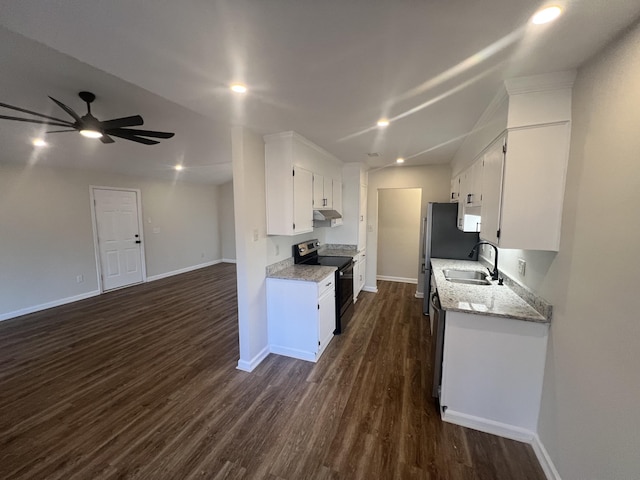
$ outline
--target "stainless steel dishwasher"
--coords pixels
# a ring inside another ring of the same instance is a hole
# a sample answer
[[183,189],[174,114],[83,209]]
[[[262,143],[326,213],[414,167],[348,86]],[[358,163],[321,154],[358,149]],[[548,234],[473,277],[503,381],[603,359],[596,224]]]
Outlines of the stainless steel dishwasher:
[[433,357],[433,371],[432,396],[439,400],[441,387],[442,368],[444,337],[445,321],[444,323],[445,312],[442,310],[437,290],[433,289],[431,295],[429,312],[431,327],[431,350]]

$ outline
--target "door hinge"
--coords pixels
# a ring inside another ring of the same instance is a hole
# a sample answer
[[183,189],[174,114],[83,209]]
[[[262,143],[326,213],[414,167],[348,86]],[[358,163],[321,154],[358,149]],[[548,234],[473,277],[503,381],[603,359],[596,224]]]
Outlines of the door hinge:
[[320,309],[320,305],[318,303],[317,307],[318,311]]
[[321,343],[319,340],[318,343],[319,347],[321,344]]
[[503,153],[506,153],[507,151],[507,144],[505,144],[507,143],[503,144]]
[[497,231],[497,238],[500,238],[501,231],[499,228]]
[[292,176],[295,176],[295,170],[292,170]]
[[295,223],[293,223],[293,230],[295,230],[296,226],[295,228]]

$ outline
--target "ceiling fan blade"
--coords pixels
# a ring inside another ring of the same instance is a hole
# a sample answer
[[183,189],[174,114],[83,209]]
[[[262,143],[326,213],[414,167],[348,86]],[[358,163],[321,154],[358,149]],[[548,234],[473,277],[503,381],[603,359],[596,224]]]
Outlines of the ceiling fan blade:
[[64,123],[49,121],[43,121],[32,119],[26,119],[17,117],[0,115],[0,119],[4,119],[24,122],[48,125],[58,126],[65,127],[70,127],[74,125],[69,123]]
[[78,131],[75,129],[68,129],[64,130],[58,130],[44,132],[47,134],[52,133],[73,132]]
[[72,117],[73,117],[75,121],[81,123],[81,119],[79,115],[72,109],[61,102],[57,100],[50,96],[48,97],[53,101],[61,108]]
[[29,114],[63,123],[68,123],[70,127],[73,123],[66,120],[60,119],[28,110],[18,107],[2,103],[0,103],[0,107],[2,107]]
[[148,145],[154,145],[160,143],[160,142],[153,140],[148,139],[131,134],[127,132],[115,132],[111,130],[108,133],[109,135],[140,143]]
[[116,142],[111,138],[111,137],[105,134],[104,133],[102,137],[100,137],[100,141],[104,144],[108,144]]
[[142,117],[140,115],[131,116],[115,119],[105,121],[101,122],[101,125],[104,130],[118,128],[143,125],[144,122]]
[[175,135],[174,133],[166,132],[155,131],[134,129],[114,128],[106,129],[107,133],[124,133],[132,135],[144,136],[149,137],[167,139],[171,138]]

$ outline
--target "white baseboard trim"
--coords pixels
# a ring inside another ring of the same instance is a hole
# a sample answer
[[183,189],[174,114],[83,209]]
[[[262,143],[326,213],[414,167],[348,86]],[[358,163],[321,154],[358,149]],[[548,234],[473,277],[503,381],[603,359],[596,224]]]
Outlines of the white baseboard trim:
[[454,411],[448,408],[442,416],[442,420],[447,422],[510,439],[527,443],[531,443],[535,435],[533,431],[528,430],[524,428],[484,418],[474,416]]
[[365,285],[362,289],[362,291],[373,293],[378,293],[378,289],[377,286],[372,287],[368,286]]
[[238,361],[237,369],[247,372],[252,372],[267,356],[270,353],[269,346],[265,346],[256,356],[254,356],[251,360],[247,361],[240,359]]
[[220,261],[223,263],[231,263],[235,264],[236,263],[236,259],[226,259],[224,258]]
[[546,476],[547,480],[561,480],[559,473],[555,467],[548,453],[537,434],[535,434],[531,442],[531,445],[538,460]]
[[180,274],[189,272],[195,270],[218,264],[223,262],[223,260],[216,260],[207,262],[184,268],[151,276],[147,276],[147,282],[155,281],[172,276]]
[[309,352],[275,345],[270,345],[269,349],[271,353],[299,359],[301,360],[310,361],[315,363],[316,361],[315,355]]
[[424,298],[424,294],[425,293],[421,292],[416,291],[415,296],[415,298],[419,298],[420,299]]
[[100,295],[100,291],[97,290],[92,291],[74,296],[56,300],[42,304],[29,307],[6,313],[0,313],[0,321],[6,320],[28,314],[71,303]]
[[403,283],[416,284],[418,283],[417,278],[396,277],[392,276],[386,276],[378,275],[376,278],[377,280]]

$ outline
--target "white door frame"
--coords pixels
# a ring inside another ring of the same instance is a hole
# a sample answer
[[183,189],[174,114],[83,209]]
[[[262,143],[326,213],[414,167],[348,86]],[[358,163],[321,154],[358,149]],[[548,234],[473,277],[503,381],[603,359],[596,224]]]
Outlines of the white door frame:
[[98,240],[95,198],[94,190],[111,190],[132,192],[136,193],[138,217],[138,224],[141,243],[140,243],[142,283],[147,283],[146,266],[145,246],[143,227],[141,199],[141,193],[140,189],[100,186],[90,185],[90,198],[92,225],[97,276],[98,288],[101,293],[105,293],[102,282],[100,254]]

